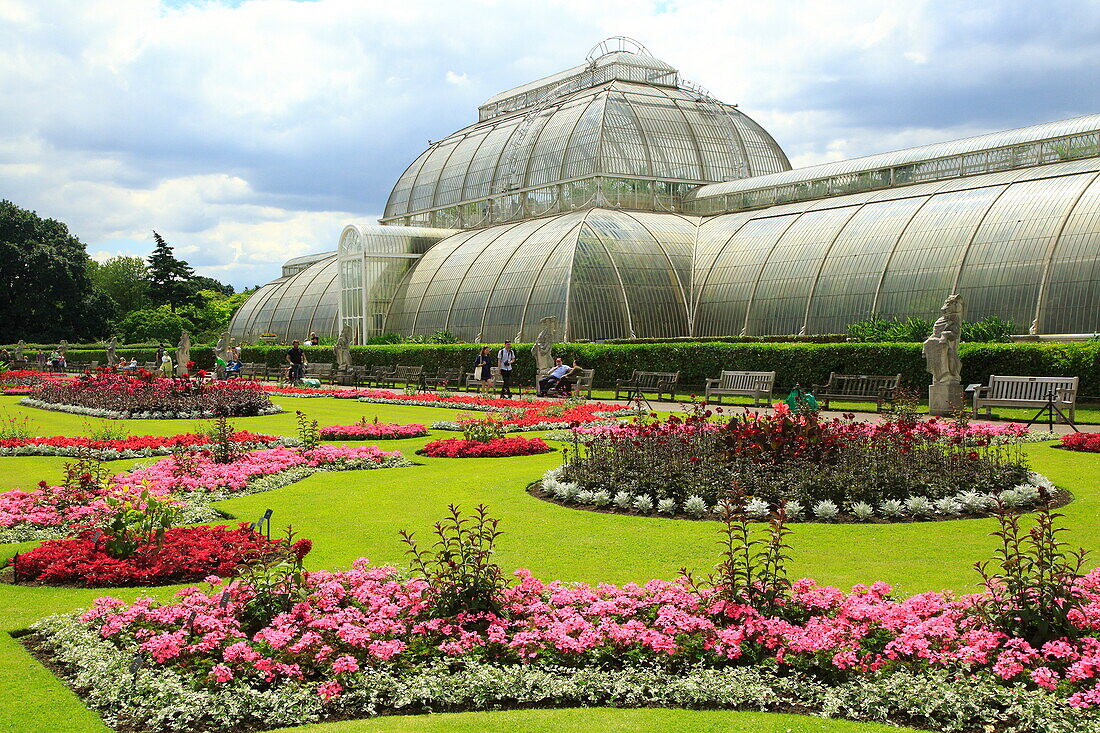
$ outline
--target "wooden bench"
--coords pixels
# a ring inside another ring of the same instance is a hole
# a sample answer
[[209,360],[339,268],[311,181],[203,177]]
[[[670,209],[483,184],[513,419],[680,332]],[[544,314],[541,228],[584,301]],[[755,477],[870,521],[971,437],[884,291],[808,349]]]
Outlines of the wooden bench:
[[322,381],[330,379],[334,368],[334,364],[329,362],[309,362],[305,368],[304,377],[316,379]]
[[423,366],[406,366],[398,365],[393,372],[382,376],[379,380],[380,385],[383,386],[390,384],[395,387],[399,384],[413,384],[420,385],[423,375]]
[[[483,382],[476,378],[476,372],[466,372],[463,383],[467,392],[477,391],[483,388]],[[499,372],[499,367],[491,367],[492,380],[489,388],[494,390],[502,387],[503,382]]]
[[[573,395],[587,394],[588,399],[592,399],[592,391],[593,387],[595,370],[593,369],[578,368],[578,371],[569,378],[572,383],[572,388],[571,390]],[[535,390],[538,391],[541,380],[547,376],[551,370],[549,369],[540,369],[536,371],[535,382]]]
[[709,402],[716,397],[720,400],[723,395],[741,395],[753,398],[753,406],[768,405],[771,401],[776,375],[775,371],[766,372],[748,371],[723,370],[718,378],[710,378],[706,380],[705,399]]
[[427,376],[423,379],[425,388],[442,389],[458,387],[462,377],[460,368],[439,368],[434,376]]
[[635,393],[640,394],[651,393],[655,395],[655,399],[660,400],[662,394],[669,393],[669,400],[674,400],[680,372],[655,372],[634,370],[630,378],[616,380],[616,386],[615,399],[619,399],[621,393],[625,393],[628,397]]
[[847,401],[860,401],[875,402],[880,413],[884,402],[893,403],[897,391],[901,385],[901,374],[893,375],[851,375],[832,372],[826,385],[814,385],[811,391],[822,409],[829,409],[829,403],[831,399]]
[[1047,403],[1049,398],[1053,397],[1055,406],[1067,414],[1071,423],[1075,421],[1075,403],[1080,377],[1048,377],[991,375],[988,385],[977,388],[974,393],[973,402],[974,417],[977,417],[980,409],[985,408],[987,417],[992,415],[991,408],[995,406],[1006,407],[1020,407],[1043,408]]

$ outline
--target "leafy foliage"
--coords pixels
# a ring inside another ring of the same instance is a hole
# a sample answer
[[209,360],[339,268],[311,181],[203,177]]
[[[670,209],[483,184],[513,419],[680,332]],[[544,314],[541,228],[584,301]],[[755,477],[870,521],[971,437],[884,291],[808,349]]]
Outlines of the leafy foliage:
[[1064,516],[1051,510],[1047,501],[1035,512],[1033,528],[1025,531],[1021,526],[1021,516],[1002,506],[998,514],[1000,529],[991,534],[1000,541],[992,562],[979,562],[974,565],[981,577],[988,595],[975,605],[975,612],[986,623],[1011,636],[1022,638],[1037,648],[1054,638],[1079,636],[1079,628],[1071,621],[1073,612],[1089,601],[1077,584],[1083,576],[1081,570],[1088,554],[1084,549],[1072,550],[1058,536],[1068,529],[1056,526],[1056,520]]
[[132,311],[125,316],[118,325],[125,341],[133,343],[149,342],[174,343],[179,337],[182,330],[194,331],[195,327],[192,321],[181,312],[177,312],[165,304],[156,308]]
[[[932,331],[933,320],[920,318],[911,316],[903,319],[898,317],[886,318],[873,316],[865,320],[848,325],[849,336],[854,340],[860,342],[923,342]],[[995,315],[973,322],[964,322],[962,330],[961,340],[971,342],[1009,342],[1012,334],[1017,332],[1013,321],[1001,319]]]
[[125,314],[145,308],[148,304],[149,288],[149,274],[146,262],[142,258],[129,256],[117,256],[100,263],[90,259],[87,264],[88,274],[94,286],[110,297],[118,307],[119,314]]
[[153,235],[156,245],[148,260],[148,269],[150,285],[150,299],[155,303],[167,305],[173,311],[182,306],[197,304],[196,289],[191,281],[194,276],[192,268],[185,262],[175,257],[173,248],[154,230]]
[[418,547],[413,534],[401,530],[400,535],[407,546],[413,570],[427,582],[431,604],[429,613],[436,618],[449,618],[461,613],[485,613],[500,614],[502,596],[507,584],[500,568],[492,559],[495,542],[501,533],[498,527],[498,519],[490,517],[486,505],[478,505],[471,517],[463,517],[458,506],[450,504],[448,516],[434,525],[435,542],[430,550],[423,550]]
[[84,244],[69,232],[64,223],[51,219],[46,219],[3,199],[0,203],[0,282],[4,283],[4,298],[0,299],[0,342],[13,343],[17,340],[56,342],[60,339],[98,338],[106,333],[109,320],[115,312],[115,305],[109,297],[94,288],[88,276],[86,264],[89,260]]
[[179,508],[170,501],[151,496],[148,491],[143,491],[137,502],[105,496],[104,500],[111,511],[101,528],[106,552],[112,558],[121,559],[130,558],[142,545],[155,544],[158,548],[162,543],[165,531],[174,524],[180,513]]

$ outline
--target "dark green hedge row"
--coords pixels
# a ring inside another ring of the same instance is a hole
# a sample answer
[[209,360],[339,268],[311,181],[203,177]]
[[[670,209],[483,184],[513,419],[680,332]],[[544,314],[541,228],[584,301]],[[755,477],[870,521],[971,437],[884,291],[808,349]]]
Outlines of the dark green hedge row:
[[[629,377],[632,370],[681,371],[681,383],[695,389],[724,369],[777,371],[777,391],[787,390],[796,384],[810,385],[826,381],[830,372],[865,374],[902,374],[905,385],[922,390],[930,381],[919,344],[843,343],[830,344],[693,342],[650,344],[558,344],[554,352],[569,361],[578,360],[584,367],[595,368],[598,385],[613,384],[616,379]],[[1081,377],[1081,395],[1100,396],[1100,341],[1068,344],[962,344],[961,349],[964,382],[986,382],[990,374]],[[470,371],[478,346],[467,344],[402,344],[352,347],[353,363],[367,366],[390,365],[420,365],[432,372],[441,367],[457,367]],[[243,347],[242,361],[276,365],[284,363],[285,347],[277,346]],[[530,344],[515,344],[518,359],[516,376],[519,381],[532,381],[534,368]],[[104,358],[103,351],[69,351],[70,364]],[[331,347],[306,348],[310,361],[332,362],[333,354]],[[136,357],[142,362],[153,360],[153,349],[119,349],[119,356]],[[208,369],[213,359],[208,349],[191,352],[198,366]]]

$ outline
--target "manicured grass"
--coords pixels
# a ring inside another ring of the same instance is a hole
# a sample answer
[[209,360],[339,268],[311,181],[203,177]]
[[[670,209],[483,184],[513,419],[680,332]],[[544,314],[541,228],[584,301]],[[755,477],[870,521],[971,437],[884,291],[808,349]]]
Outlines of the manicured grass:
[[[540,577],[589,582],[622,582],[674,577],[681,566],[706,573],[715,563],[715,523],[602,514],[557,506],[531,497],[523,488],[561,460],[561,453],[498,459],[436,459],[413,455],[416,448],[444,434],[434,430],[429,437],[378,443],[385,450],[400,450],[420,465],[407,468],[316,474],[299,483],[271,492],[232,499],[218,505],[221,510],[250,521],[271,507],[274,528],[293,523],[295,531],[315,542],[306,564],[312,569],[347,568],[356,557],[365,556],[377,563],[405,563],[397,531],[408,528],[424,538],[451,502],[468,509],[485,502],[501,521],[498,561],[504,569],[527,567]],[[971,564],[991,555],[993,519],[884,525],[793,525],[790,574],[844,587],[881,579],[892,583],[901,595],[931,589],[974,590],[977,578]],[[620,710],[594,709],[508,712],[404,717],[335,723],[296,729],[342,732],[404,730],[686,730],[866,732],[897,729],[795,716],[775,716],[717,711]],[[104,730],[102,723],[8,636],[0,636],[0,730],[82,731]],[[1100,455],[1054,450],[1046,443],[1024,448],[1034,468],[1074,493],[1077,499],[1063,510],[1071,544],[1100,549]],[[455,410],[369,404],[326,398],[305,399],[276,397],[289,414],[233,420],[238,428],[285,435],[297,433],[293,411],[300,408],[323,425],[351,423],[363,416],[389,422],[430,422],[454,417]],[[11,633],[48,614],[86,607],[97,596],[110,594],[128,601],[144,592],[138,589],[92,590],[13,587],[0,585],[0,630]],[[0,458],[0,489],[33,487],[39,479],[58,480],[68,458]],[[15,397],[0,398],[0,412],[31,415],[38,434],[87,435],[87,418],[20,407]],[[201,421],[134,421],[126,425],[132,433],[167,435],[199,429]],[[0,546],[0,557],[7,557],[34,544]],[[148,593],[166,599],[178,588],[161,588]],[[110,465],[122,471],[134,461],[119,461]]]

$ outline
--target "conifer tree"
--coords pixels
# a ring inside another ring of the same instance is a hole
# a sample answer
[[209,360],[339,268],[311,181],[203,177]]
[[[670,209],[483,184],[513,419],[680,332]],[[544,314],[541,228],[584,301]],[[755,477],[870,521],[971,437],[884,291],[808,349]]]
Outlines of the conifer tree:
[[194,273],[191,267],[185,262],[175,257],[172,247],[154,229],[153,234],[156,245],[148,259],[149,294],[151,301],[156,304],[168,304],[172,312],[178,307],[196,303],[196,289],[192,281]]

